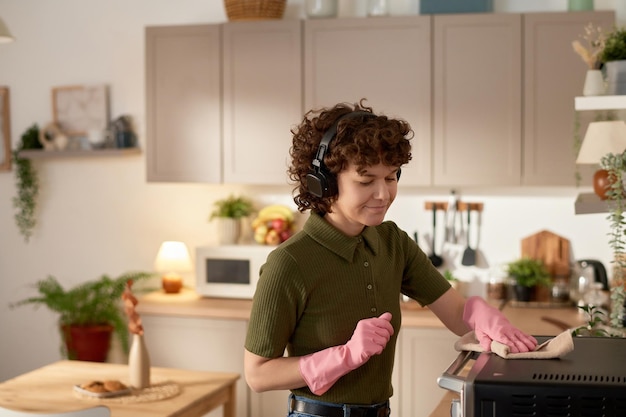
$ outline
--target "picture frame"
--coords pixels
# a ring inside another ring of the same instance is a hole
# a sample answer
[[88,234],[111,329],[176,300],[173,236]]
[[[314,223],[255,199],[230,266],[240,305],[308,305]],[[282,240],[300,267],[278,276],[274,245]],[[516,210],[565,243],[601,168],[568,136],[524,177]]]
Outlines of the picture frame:
[[11,171],[11,162],[12,158],[11,147],[10,115],[9,98],[9,88],[5,86],[0,86],[0,171]]
[[108,89],[106,85],[75,85],[71,86],[61,86],[52,88],[52,98],[53,120],[67,136],[80,136],[84,137],[88,135],[90,131],[103,131],[107,128],[109,121],[109,110]]

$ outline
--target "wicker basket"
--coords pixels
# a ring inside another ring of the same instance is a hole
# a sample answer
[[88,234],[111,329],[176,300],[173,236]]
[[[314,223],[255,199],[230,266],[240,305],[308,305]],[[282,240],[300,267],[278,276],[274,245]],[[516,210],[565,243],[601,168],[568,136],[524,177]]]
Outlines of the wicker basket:
[[225,7],[228,19],[232,21],[239,20],[252,20],[275,19],[281,19],[285,10],[286,0],[224,0]]

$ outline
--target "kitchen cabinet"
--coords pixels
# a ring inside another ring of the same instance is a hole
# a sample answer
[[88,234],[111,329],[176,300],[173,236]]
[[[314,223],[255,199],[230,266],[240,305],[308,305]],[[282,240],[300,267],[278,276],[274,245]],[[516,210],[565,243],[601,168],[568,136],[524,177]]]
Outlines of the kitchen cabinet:
[[299,123],[303,112],[302,105],[301,20],[282,20],[276,21],[227,23],[223,27],[223,62],[224,86],[223,95],[224,126],[223,147],[224,152],[223,167],[223,179],[225,183],[266,184],[287,184],[287,171],[292,136],[289,128]]
[[403,170],[400,185],[431,185],[431,52],[431,18],[427,16],[385,17],[373,19],[352,18],[346,19],[312,19],[304,21],[304,97],[305,109],[328,107],[340,102],[354,103],[366,97],[365,105],[371,106],[375,112],[408,120],[414,131],[412,160]]
[[302,115],[301,26],[299,19],[261,22],[241,22],[212,25],[146,27],[146,76],[148,181],[265,184],[287,184],[288,151],[291,143],[290,127],[298,123]]
[[433,144],[434,184],[454,186],[463,185],[519,185],[521,157],[521,73],[522,69],[521,14],[471,14],[438,16],[434,17],[434,70],[433,74],[434,96],[434,121]]
[[589,23],[609,30],[615,25],[615,15],[613,11],[557,13],[529,13],[523,15],[524,27],[524,71],[523,152],[522,185],[533,185],[572,186],[576,185],[576,170],[581,174],[581,184],[590,184],[595,168],[575,165],[576,156],[573,150],[575,115],[571,103],[577,95],[581,94],[587,67],[571,46],[572,41],[580,38],[584,31],[584,26]]
[[193,25],[189,26],[146,27],[146,87],[147,181],[197,182],[217,183],[221,181],[221,49],[221,25]]
[[[580,36],[588,22],[608,28],[614,25],[614,12],[487,14],[439,16],[434,17],[434,124],[433,129],[434,163],[434,185],[492,185],[496,186],[537,185],[575,185],[576,166],[573,145],[574,112],[571,107],[571,99],[581,92],[586,68],[571,46],[571,42]],[[590,178],[591,173],[585,170],[583,178]]]
[[[400,361],[401,366],[397,366],[400,382],[393,385],[396,387],[394,396],[400,400],[398,416],[428,417],[430,412],[436,407],[445,391],[437,385],[437,379],[459,354],[453,347],[458,337],[445,328],[436,329],[422,328],[403,328],[399,338]],[[396,411],[392,407],[392,415],[396,415]]]

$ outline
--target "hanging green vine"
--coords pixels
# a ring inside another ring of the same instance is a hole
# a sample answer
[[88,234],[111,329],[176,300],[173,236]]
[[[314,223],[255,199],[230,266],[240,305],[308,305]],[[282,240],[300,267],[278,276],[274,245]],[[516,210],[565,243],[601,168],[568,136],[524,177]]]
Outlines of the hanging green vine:
[[619,328],[624,328],[624,316],[626,297],[626,292],[624,287],[626,275],[626,222],[624,219],[624,209],[626,208],[623,176],[626,171],[626,152],[619,154],[608,154],[601,159],[601,168],[608,170],[608,176],[609,186],[606,192],[607,198],[611,203],[609,214],[607,218],[610,224],[609,243],[613,251],[614,258],[612,262],[615,264],[613,280],[614,284],[611,290],[611,304],[610,323],[612,327]]
[[25,241],[28,242],[33,232],[36,222],[36,215],[37,198],[39,190],[39,184],[37,172],[34,167],[31,160],[19,156],[20,151],[27,149],[37,149],[42,147],[38,140],[39,130],[38,126],[35,124],[28,129],[21,137],[21,142],[17,149],[12,152],[13,162],[15,165],[15,173],[17,194],[13,199],[13,206],[17,210],[14,216],[16,224]]

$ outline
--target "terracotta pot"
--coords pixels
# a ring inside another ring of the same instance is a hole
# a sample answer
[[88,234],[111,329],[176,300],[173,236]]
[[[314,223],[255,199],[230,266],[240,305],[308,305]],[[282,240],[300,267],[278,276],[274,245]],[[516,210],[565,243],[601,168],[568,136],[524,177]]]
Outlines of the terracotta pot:
[[113,326],[109,325],[63,325],[62,331],[67,351],[68,358],[72,360],[77,360],[97,362],[105,362],[109,351]]

